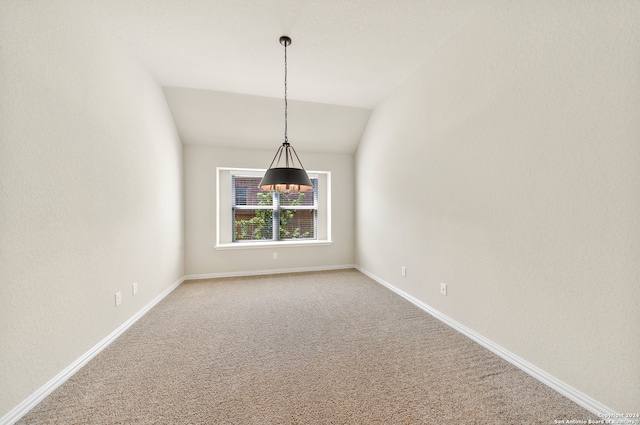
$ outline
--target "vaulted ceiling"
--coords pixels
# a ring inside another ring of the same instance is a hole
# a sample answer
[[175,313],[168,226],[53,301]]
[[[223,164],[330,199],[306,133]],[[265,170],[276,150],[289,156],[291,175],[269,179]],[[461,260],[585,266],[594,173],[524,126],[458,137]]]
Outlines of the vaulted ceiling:
[[354,152],[365,127],[370,111],[428,59],[429,55],[485,6],[486,1],[446,0],[96,0],[111,30],[163,87],[183,143],[258,148],[270,148],[282,137],[283,117],[284,47],[277,42],[281,35],[289,35],[293,41],[288,50],[288,96],[290,100],[290,140],[298,150],[339,152]]

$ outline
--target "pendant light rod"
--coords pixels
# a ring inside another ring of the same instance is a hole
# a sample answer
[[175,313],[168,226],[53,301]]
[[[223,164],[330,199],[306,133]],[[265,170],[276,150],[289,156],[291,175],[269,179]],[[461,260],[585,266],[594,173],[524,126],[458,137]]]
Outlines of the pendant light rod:
[[[290,37],[286,36],[281,36],[279,40],[280,44],[284,46],[284,84],[285,122],[284,145],[288,147],[289,145],[288,138],[288,87],[287,80],[288,76],[287,57],[287,46],[291,45],[292,41]],[[292,167],[295,167],[295,162],[293,161],[293,157],[290,153],[288,148],[285,151],[285,161],[286,167],[289,167],[290,162]],[[304,168],[296,152],[291,148],[297,160],[300,167]]]
[[[284,47],[284,143],[288,145],[289,143],[289,138],[287,134],[287,131],[289,104],[287,101],[287,46],[291,46],[291,39],[285,35],[280,38],[280,42]],[[289,165],[289,157],[287,154],[286,159],[287,168]]]
[[[288,72],[287,65],[287,48],[292,42],[290,38],[286,36],[281,36],[279,40],[284,47],[284,102],[285,106],[284,111],[285,124],[284,133],[284,144],[287,148],[289,146],[288,137],[288,115],[287,82],[287,76]],[[285,166],[290,168],[289,159],[289,149],[285,149]]]
[[[287,79],[288,75],[287,60],[287,48],[292,42],[288,36],[281,36],[279,40],[280,44],[284,46],[284,116],[285,120],[284,131],[284,142],[277,151],[268,170],[259,184],[260,190],[281,191],[304,191],[313,190],[313,186],[294,148],[289,144],[288,137],[288,85]],[[284,152],[284,167],[279,167]],[[296,160],[298,164],[296,167]]]

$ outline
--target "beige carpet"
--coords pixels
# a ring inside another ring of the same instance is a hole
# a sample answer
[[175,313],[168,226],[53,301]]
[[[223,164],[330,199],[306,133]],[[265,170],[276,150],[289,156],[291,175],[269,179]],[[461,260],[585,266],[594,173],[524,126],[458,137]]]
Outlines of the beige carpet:
[[552,424],[557,420],[598,418],[355,270],[344,270],[242,278],[230,278],[185,282],[118,339],[23,418],[18,424],[511,424]]

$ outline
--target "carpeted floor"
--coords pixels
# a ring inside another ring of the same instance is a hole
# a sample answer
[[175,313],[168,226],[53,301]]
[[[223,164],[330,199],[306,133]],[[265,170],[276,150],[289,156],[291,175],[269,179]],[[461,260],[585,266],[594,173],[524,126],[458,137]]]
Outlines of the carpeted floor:
[[18,422],[24,424],[443,424],[552,424],[557,420],[598,418],[354,269],[333,271],[205,280],[185,282],[119,338]]

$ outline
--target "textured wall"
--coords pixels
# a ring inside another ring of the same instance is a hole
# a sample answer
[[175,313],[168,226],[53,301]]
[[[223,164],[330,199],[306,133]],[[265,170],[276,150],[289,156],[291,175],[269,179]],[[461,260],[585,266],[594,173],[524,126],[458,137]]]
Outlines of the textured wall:
[[[93,15],[94,11],[81,2],[27,2],[10,0],[0,3],[0,49],[2,53],[0,71],[0,238],[0,418],[82,355],[183,275],[182,230],[182,147],[160,88],[112,42]],[[122,291],[122,306],[114,307],[114,292]],[[131,296],[131,283],[139,282],[139,294]]]
[[[264,151],[216,148],[208,146],[184,145],[185,211],[185,264],[186,274],[203,274],[319,267],[350,264],[354,264],[354,219],[353,202],[354,194],[353,171],[353,155],[325,154],[298,152],[299,156],[307,170],[328,171],[332,172],[332,245],[322,246],[275,247],[248,249],[218,250],[214,248],[216,241],[216,167],[267,168],[278,146],[274,144],[273,151]],[[272,252],[278,252],[278,259],[273,261]]]
[[[477,16],[439,48],[421,68],[374,111],[356,156],[357,264],[607,406],[622,412],[640,412],[640,310],[640,119],[640,3],[628,1],[548,1],[542,2],[506,2]],[[445,297],[439,294],[439,282],[447,282],[449,294]],[[401,277],[400,266],[407,266],[407,277]]]

